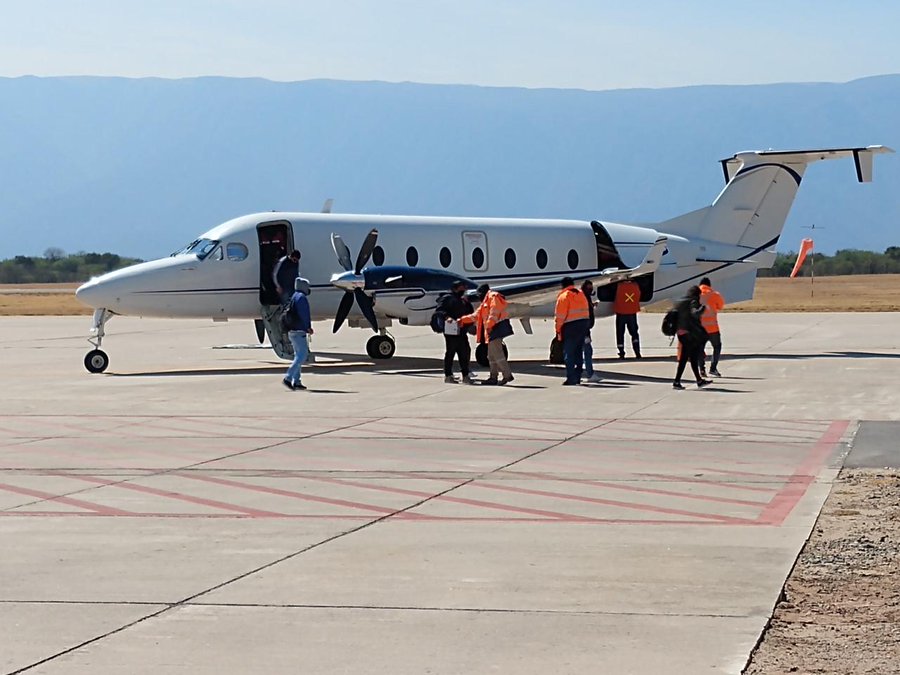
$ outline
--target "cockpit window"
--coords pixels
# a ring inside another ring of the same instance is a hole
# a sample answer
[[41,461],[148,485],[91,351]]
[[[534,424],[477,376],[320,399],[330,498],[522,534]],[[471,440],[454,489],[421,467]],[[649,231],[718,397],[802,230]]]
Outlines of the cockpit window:
[[172,256],[185,255],[191,254],[196,255],[198,259],[202,260],[208,256],[216,247],[220,243],[216,240],[204,239],[197,239],[188,245],[172,254]]

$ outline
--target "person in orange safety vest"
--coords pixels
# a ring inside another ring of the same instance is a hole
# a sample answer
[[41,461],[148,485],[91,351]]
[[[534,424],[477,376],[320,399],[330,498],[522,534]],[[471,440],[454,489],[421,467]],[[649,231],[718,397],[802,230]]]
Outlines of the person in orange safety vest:
[[476,323],[476,341],[480,344],[486,343],[490,374],[489,378],[483,381],[483,385],[504,385],[514,380],[504,349],[503,339],[513,334],[512,326],[509,317],[506,298],[500,293],[490,290],[488,283],[478,287],[477,294],[481,301],[479,306],[474,313],[459,320],[461,325]]
[[[706,308],[701,316],[701,322],[707,334],[706,341],[712,345],[713,351],[709,372],[710,374],[721,377],[717,367],[721,353],[721,335],[717,317],[719,311],[724,308],[725,302],[723,296],[712,288],[709,277],[704,277],[701,281],[699,287],[701,292],[700,303]],[[705,349],[703,354],[705,366]]]
[[589,308],[587,298],[583,292],[574,286],[574,280],[570,277],[564,277],[561,281],[562,289],[558,295],[555,308],[555,318],[556,336],[563,346],[563,353],[566,370],[566,379],[564,385],[579,385],[583,368],[583,348],[589,329]]
[[627,328],[631,338],[633,352],[636,359],[641,359],[639,331],[637,315],[640,311],[640,305],[641,295],[640,288],[635,281],[628,279],[617,284],[613,308],[616,318],[616,339],[619,359],[625,359],[624,335]]

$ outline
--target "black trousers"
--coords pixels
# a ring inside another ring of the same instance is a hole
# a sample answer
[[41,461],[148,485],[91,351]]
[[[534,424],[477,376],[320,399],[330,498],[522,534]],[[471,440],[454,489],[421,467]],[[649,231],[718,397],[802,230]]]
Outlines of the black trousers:
[[467,334],[461,335],[444,335],[445,342],[444,371],[445,376],[452,376],[454,358],[458,356],[461,374],[466,378],[469,374],[469,369],[471,350]]
[[702,380],[699,367],[704,342],[687,334],[677,336],[681,347],[675,381],[680,383],[685,368],[688,361],[690,361],[692,370],[697,382]]
[[616,334],[617,348],[619,356],[624,356],[625,352],[624,345],[624,338],[626,327],[630,335],[634,354],[639,357],[641,355],[638,323],[637,318],[637,314],[616,314]]
[[717,370],[717,365],[719,361],[722,349],[721,336],[720,332],[716,332],[714,333],[708,333],[704,346],[707,343],[711,344],[713,348],[712,361],[711,359],[710,370]]

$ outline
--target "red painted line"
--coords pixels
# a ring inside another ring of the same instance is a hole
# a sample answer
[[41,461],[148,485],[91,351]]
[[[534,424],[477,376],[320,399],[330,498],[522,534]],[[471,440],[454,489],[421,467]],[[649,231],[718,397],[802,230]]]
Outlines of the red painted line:
[[288,490],[263,486],[226,479],[180,472],[172,474],[183,478],[232,487],[296,499],[376,512],[383,514],[395,514],[399,517],[406,517],[417,518],[418,514],[398,513],[396,509],[338,499],[329,498]]
[[354,486],[366,489],[383,491],[414,496],[431,497],[438,500],[490,509],[494,509],[541,516],[561,520],[568,519],[585,520],[590,518],[551,511],[512,506],[504,504],[443,495],[437,496],[433,493],[376,485],[372,485],[341,479],[335,479],[320,477],[311,477],[310,480],[315,480],[342,485]]
[[769,483],[770,481],[779,479],[783,474],[769,474],[731,470],[721,469],[706,467],[698,467],[697,470],[701,471],[746,477],[758,477],[767,478]]
[[53,501],[88,510],[99,515],[132,515],[131,512],[119,509],[104,506],[81,500],[36,490],[5,484],[0,484],[0,490]]
[[542,496],[557,499],[569,500],[649,512],[654,513],[662,513],[732,523],[742,523],[753,522],[746,519],[714,514],[695,512],[651,505],[588,497],[557,492],[516,487],[478,481],[470,484],[475,487],[524,494]]
[[840,441],[850,424],[848,420],[833,421],[830,426],[812,447],[805,458],[785,484],[772,499],[757,519],[758,523],[768,525],[781,525],[807,491],[810,484],[814,481],[819,470],[825,461]]
[[651,477],[670,482],[683,482],[726,487],[730,489],[758,492],[775,492],[775,488],[765,488],[721,481],[710,480],[693,477],[678,476],[650,473],[640,473],[641,476]]
[[93,477],[72,474],[56,473],[56,475],[92,483],[154,495],[219,509],[236,512],[255,517],[283,517],[285,514],[242,507],[237,505],[222,502],[144,486],[135,484],[120,482],[116,483]]
[[583,479],[560,477],[545,474],[513,471],[505,471],[504,473],[534,477],[546,480],[574,483],[632,492],[652,494],[704,501],[723,503],[745,506],[760,507],[765,506],[765,502],[738,499],[697,494],[627,485],[620,483],[602,481],[590,479]]

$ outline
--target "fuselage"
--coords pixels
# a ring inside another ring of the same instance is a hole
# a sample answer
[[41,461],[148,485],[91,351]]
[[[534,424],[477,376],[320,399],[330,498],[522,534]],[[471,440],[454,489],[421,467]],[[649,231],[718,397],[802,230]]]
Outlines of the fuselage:
[[[651,227],[569,220],[422,217],[269,212],[238,217],[208,230],[183,250],[168,257],[125,268],[93,279],[78,290],[78,298],[94,307],[104,307],[118,314],[160,317],[206,317],[221,319],[259,318],[262,305],[275,303],[265,294],[278,253],[295,248],[301,250],[300,274],[309,280],[313,289],[310,300],[315,320],[333,317],[344,291],[331,285],[331,276],[343,271],[331,247],[331,233],[338,233],[354,253],[372,227],[379,230],[378,244],[368,264],[431,268],[461,275],[475,282],[496,285],[563,276],[575,272],[602,269],[619,264],[637,266],[660,233]],[[670,234],[667,251],[654,279],[655,301],[683,293],[684,265],[698,268],[691,243]],[[392,318],[401,318],[384,298],[375,311]],[[552,313],[551,305],[529,309],[530,316],[546,316]],[[600,302],[599,315],[610,313],[609,303]],[[355,309],[350,318],[360,317]]]

